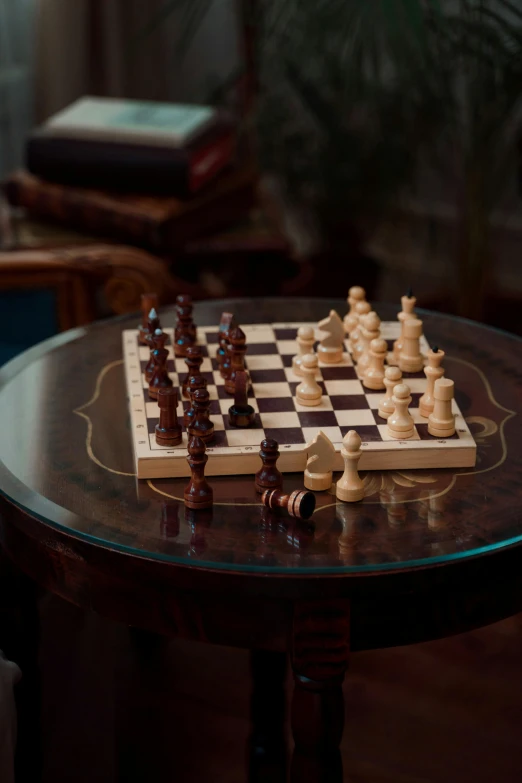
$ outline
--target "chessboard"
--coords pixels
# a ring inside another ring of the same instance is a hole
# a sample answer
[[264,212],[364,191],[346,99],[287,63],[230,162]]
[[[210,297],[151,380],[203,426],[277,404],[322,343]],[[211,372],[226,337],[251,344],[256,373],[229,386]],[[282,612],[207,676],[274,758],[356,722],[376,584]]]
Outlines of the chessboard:
[[[251,381],[249,401],[256,411],[255,422],[250,428],[233,428],[228,423],[228,410],[234,400],[225,390],[215,357],[218,344],[218,326],[197,327],[197,339],[204,357],[201,371],[207,380],[211,403],[210,416],[215,428],[215,438],[207,447],[206,475],[254,474],[260,468],[259,445],[265,437],[278,441],[280,453],[278,468],[283,472],[305,471],[308,445],[321,429],[337,449],[334,470],[343,470],[344,464],[340,452],[344,435],[351,429],[356,429],[362,440],[361,470],[471,467],[475,464],[476,444],[456,401],[452,402],[456,420],[456,434],[443,440],[429,435],[427,419],[420,416],[418,402],[428,383],[424,373],[402,373],[411,390],[412,402],[409,409],[415,424],[415,435],[407,440],[396,440],[387,433],[386,421],[378,415],[379,402],[385,393],[367,390],[360,381],[346,340],[342,363],[333,365],[320,362],[318,380],[324,393],[319,406],[304,407],[296,401],[295,390],[301,380],[292,370],[292,358],[298,351],[295,339],[298,327],[317,324],[290,323],[266,324],[242,325],[247,341],[246,365]],[[154,428],[159,420],[158,404],[150,399],[143,372],[150,353],[149,347],[138,345],[138,330],[124,330],[123,335],[123,353],[137,476],[143,478],[179,477],[191,475],[187,460],[187,433],[183,431],[183,442],[175,448],[157,445]],[[187,371],[185,360],[173,357],[173,329],[163,328],[169,338],[169,374],[178,390]],[[381,322],[381,336],[388,341],[388,350],[400,333],[400,322]],[[189,402],[184,400],[178,406],[178,417],[182,416]],[[424,355],[430,348],[423,335],[420,348]]]

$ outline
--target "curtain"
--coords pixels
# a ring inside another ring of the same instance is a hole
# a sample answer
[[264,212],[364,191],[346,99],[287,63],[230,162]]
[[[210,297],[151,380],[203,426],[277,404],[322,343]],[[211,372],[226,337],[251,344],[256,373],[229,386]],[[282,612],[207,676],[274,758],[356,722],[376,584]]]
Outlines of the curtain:
[[25,137],[33,122],[33,66],[34,0],[0,0],[0,177],[4,176],[11,169],[22,164]]
[[84,94],[102,95],[142,99],[199,102],[205,101],[211,89],[238,68],[239,58],[238,30],[235,9],[236,0],[216,0],[181,65],[176,55],[176,43],[180,26],[180,15],[174,13],[144,40],[142,34],[151,18],[167,4],[165,0],[37,0],[38,5],[37,20],[37,69],[36,103],[38,120],[44,119]]

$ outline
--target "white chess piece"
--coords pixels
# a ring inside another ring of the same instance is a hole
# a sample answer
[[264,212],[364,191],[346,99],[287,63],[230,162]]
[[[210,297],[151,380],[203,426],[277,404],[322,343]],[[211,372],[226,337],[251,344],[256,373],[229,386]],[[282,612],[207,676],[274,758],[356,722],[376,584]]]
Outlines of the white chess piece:
[[353,329],[354,329],[358,321],[358,317],[355,308],[357,303],[366,300],[366,292],[361,286],[353,286],[349,289],[347,301],[349,306],[349,310],[343,320],[345,331],[348,336]]
[[370,342],[369,357],[369,364],[363,376],[363,383],[365,387],[374,390],[380,390],[385,388],[384,379],[385,371],[384,366],[387,355],[387,344],[385,340],[381,338],[375,338]]
[[410,389],[407,384],[403,383],[394,387],[392,399],[394,404],[394,411],[388,418],[387,430],[389,435],[396,439],[402,440],[412,438],[415,432],[413,418],[409,412],[408,407],[412,400],[410,393]]
[[401,298],[402,311],[398,313],[397,317],[401,325],[400,337],[394,342],[393,349],[393,360],[395,364],[398,364],[400,353],[402,349],[403,339],[403,327],[406,320],[410,318],[415,318],[414,307],[417,299],[411,295],[406,295]]
[[420,319],[410,318],[404,321],[403,330],[402,348],[399,355],[398,364],[402,372],[418,372],[423,369],[424,363],[424,358],[420,351],[420,338],[423,332],[423,324]]
[[344,460],[345,468],[343,475],[336,485],[336,497],[345,502],[355,502],[364,498],[364,485],[358,474],[357,467],[362,454],[361,448],[361,439],[355,430],[350,430],[345,436],[343,440],[343,446],[341,450],[341,454]]
[[354,328],[350,331],[349,336],[350,342],[353,350],[359,339],[359,331],[362,318],[371,312],[371,306],[369,302],[365,301],[360,301],[355,305],[354,324]]
[[343,323],[335,310],[331,310],[329,316],[318,323],[320,343],[318,347],[318,355],[321,360],[326,363],[332,364],[341,362],[343,357],[345,332]]
[[436,380],[434,386],[434,411],[429,415],[428,422],[428,431],[432,436],[440,438],[446,438],[452,436],[455,432],[455,416],[452,411],[452,401],[454,397],[454,381],[443,377]]
[[315,378],[318,367],[318,362],[317,355],[313,354],[307,354],[302,357],[301,366],[301,373],[303,380],[296,389],[296,399],[299,404],[306,406],[315,406],[321,404],[322,394],[322,390]]
[[332,474],[335,457],[335,448],[329,439],[321,430],[314,439],[307,447],[307,459],[306,468],[304,474],[304,486],[308,489],[318,491],[328,490],[332,484]]
[[392,397],[394,387],[399,384],[402,378],[402,373],[398,367],[394,366],[390,366],[385,369],[384,380],[384,384],[386,388],[386,393],[379,403],[378,413],[381,418],[386,419],[394,412],[395,408]]
[[315,337],[313,328],[309,326],[303,326],[298,328],[296,341],[298,346],[298,354],[292,358],[292,369],[296,375],[302,376],[300,364],[301,366],[302,357],[307,354],[313,353],[313,348],[315,341]]
[[444,368],[440,367],[445,354],[443,351],[435,347],[427,352],[427,364],[423,370],[427,378],[427,387],[425,392],[421,397],[419,401],[419,409],[420,415],[426,418],[433,412],[434,406],[434,385],[436,380],[444,375]]
[[371,341],[380,337],[380,326],[381,322],[379,317],[375,311],[372,311],[363,317],[360,329],[360,336],[359,341],[355,347],[354,352],[354,357],[357,362],[357,368],[359,376],[363,376],[369,365],[370,359],[369,353]]

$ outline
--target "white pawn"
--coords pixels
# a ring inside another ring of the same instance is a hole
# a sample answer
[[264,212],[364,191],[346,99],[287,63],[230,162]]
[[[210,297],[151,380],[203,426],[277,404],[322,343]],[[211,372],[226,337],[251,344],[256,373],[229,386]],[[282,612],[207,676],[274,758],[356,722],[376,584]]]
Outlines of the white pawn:
[[346,333],[349,335],[352,330],[354,329],[357,324],[358,318],[355,309],[357,303],[366,300],[366,292],[361,286],[353,286],[349,289],[347,301],[350,309],[343,321]]
[[402,348],[399,355],[398,364],[402,372],[416,373],[423,369],[424,363],[424,358],[420,350],[420,341],[423,331],[423,324],[420,319],[410,318],[404,321],[403,328]]
[[292,358],[292,369],[296,375],[301,375],[301,366],[302,357],[307,354],[313,353],[313,348],[315,340],[315,337],[313,328],[308,326],[303,326],[298,328],[296,341],[298,346],[298,354]]
[[298,403],[305,406],[315,406],[321,404],[322,390],[315,378],[318,366],[318,357],[314,354],[307,354],[302,357],[301,366],[301,374],[304,380],[299,385],[296,390],[296,398]]
[[401,297],[402,312],[398,313],[397,317],[401,325],[400,337],[393,343],[393,361],[397,364],[399,360],[399,356],[402,349],[403,337],[403,329],[405,321],[410,318],[415,318],[414,307],[417,299],[409,291],[409,294]]
[[413,418],[409,412],[408,407],[412,400],[410,393],[410,387],[406,384],[402,383],[395,386],[393,392],[392,400],[394,404],[394,411],[388,418],[387,429],[390,436],[396,439],[402,440],[412,438],[415,432]]
[[349,334],[349,338],[352,346],[354,348],[359,339],[359,330],[362,317],[371,312],[371,306],[369,302],[365,301],[360,301],[355,306],[354,323],[354,327]]
[[381,338],[375,338],[370,342],[369,357],[369,364],[363,376],[363,383],[365,387],[374,390],[380,390],[385,388],[384,379],[385,371],[384,366],[387,355],[387,344],[385,340]]
[[345,436],[343,440],[343,446],[341,450],[341,454],[344,460],[345,467],[343,475],[336,485],[336,497],[340,500],[346,502],[355,502],[364,498],[364,485],[358,474],[357,467],[362,454],[361,448],[361,439],[355,430],[350,430]]
[[426,418],[433,412],[434,406],[434,385],[436,380],[444,375],[444,369],[440,366],[445,354],[444,351],[440,350],[436,347],[430,349],[427,355],[427,364],[423,370],[427,378],[427,385],[425,393],[421,397],[419,401],[419,409],[420,415]]
[[434,388],[434,411],[429,415],[428,422],[428,431],[430,435],[439,438],[446,438],[452,436],[455,432],[455,416],[452,410],[452,402],[454,395],[454,382],[447,378],[440,378],[435,381]]
[[380,326],[381,322],[379,316],[373,310],[362,319],[360,330],[360,336],[358,344],[355,346],[354,355],[357,362],[359,375],[363,376],[365,371],[369,365],[370,359],[369,351],[371,341],[380,337]]
[[386,419],[394,412],[395,406],[392,397],[394,387],[399,384],[402,378],[402,373],[398,367],[394,366],[390,366],[385,369],[384,380],[384,384],[386,388],[386,395],[381,399],[378,410],[378,413],[381,418]]

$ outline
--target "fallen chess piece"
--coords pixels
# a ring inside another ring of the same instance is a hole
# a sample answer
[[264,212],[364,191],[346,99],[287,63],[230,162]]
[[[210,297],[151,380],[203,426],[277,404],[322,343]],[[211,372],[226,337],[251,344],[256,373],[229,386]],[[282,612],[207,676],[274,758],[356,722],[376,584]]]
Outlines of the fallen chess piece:
[[341,450],[341,454],[344,460],[345,468],[343,475],[336,485],[336,497],[343,502],[356,502],[364,499],[364,485],[358,474],[357,467],[362,454],[361,448],[361,438],[355,430],[350,430],[345,436],[343,440],[343,446]]
[[450,437],[455,434],[455,415],[452,411],[452,401],[454,397],[454,381],[444,377],[436,380],[434,386],[434,411],[429,415],[428,422],[428,431],[430,435],[442,439]]
[[234,404],[228,409],[229,421],[230,425],[234,427],[245,428],[250,426],[254,423],[255,417],[255,409],[248,402],[248,385],[249,381],[247,372],[243,370],[237,370],[235,376],[235,381]]
[[329,439],[321,430],[307,448],[307,459],[306,468],[304,474],[304,485],[308,490],[323,491],[327,490],[332,486],[333,467],[335,456],[335,448]]
[[276,463],[279,457],[278,443],[272,439],[265,439],[261,442],[259,455],[262,461],[262,466],[255,475],[255,488],[257,492],[262,493],[269,489],[281,489],[283,484],[283,476],[277,468]]
[[202,509],[211,507],[213,503],[213,492],[212,488],[208,483],[204,474],[205,466],[208,459],[205,444],[198,436],[194,436],[189,439],[187,460],[191,471],[191,478],[184,491],[184,502],[187,507],[191,509]]
[[281,491],[276,489],[265,490],[261,498],[263,505],[271,509],[281,508],[287,511],[290,516],[304,520],[309,519],[312,515],[315,509],[316,499],[314,493],[303,490],[296,490],[290,494],[285,494]]

